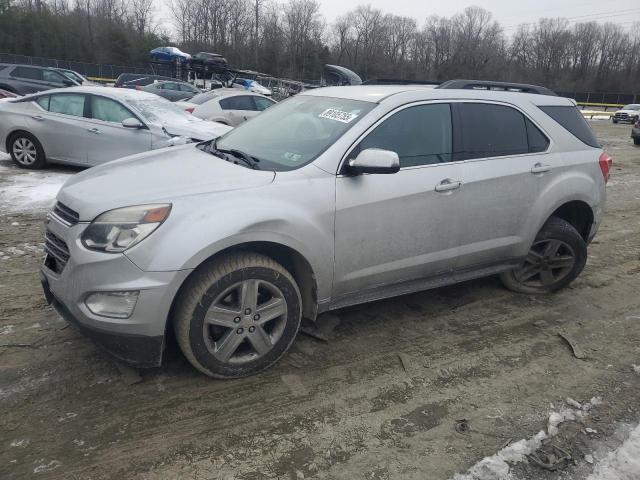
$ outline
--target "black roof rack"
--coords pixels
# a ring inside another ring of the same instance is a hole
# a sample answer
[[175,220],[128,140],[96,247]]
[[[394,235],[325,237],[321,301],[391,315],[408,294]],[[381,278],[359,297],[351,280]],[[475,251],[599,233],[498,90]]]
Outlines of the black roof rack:
[[553,96],[557,96],[556,93],[545,87],[533,85],[516,83],[478,80],[466,80],[457,79],[446,81],[435,88],[442,89],[464,89],[483,90],[506,91],[522,93],[529,93]]

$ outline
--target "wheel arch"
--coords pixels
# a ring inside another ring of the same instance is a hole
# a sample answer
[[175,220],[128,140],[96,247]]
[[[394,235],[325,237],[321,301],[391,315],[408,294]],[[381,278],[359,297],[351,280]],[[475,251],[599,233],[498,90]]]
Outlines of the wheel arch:
[[579,200],[572,200],[562,204],[553,211],[549,217],[558,217],[570,223],[580,234],[586,243],[588,241],[590,232],[594,222],[594,213],[590,205],[583,201]]
[[224,248],[203,260],[183,281],[174,298],[170,309],[168,327],[171,322],[175,306],[189,280],[194,274],[217,260],[223,256],[235,253],[250,252],[264,255],[279,263],[290,272],[298,285],[302,300],[302,317],[315,322],[318,310],[317,291],[317,282],[315,273],[310,263],[300,252],[289,246],[280,243],[269,241],[249,241]]

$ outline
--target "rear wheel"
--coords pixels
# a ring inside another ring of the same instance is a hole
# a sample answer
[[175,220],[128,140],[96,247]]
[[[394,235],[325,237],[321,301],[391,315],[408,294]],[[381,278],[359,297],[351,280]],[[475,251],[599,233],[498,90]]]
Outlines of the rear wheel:
[[177,340],[187,359],[198,369],[209,376],[221,378],[235,378],[254,374],[269,367],[285,353],[295,338],[301,321],[301,296],[295,281],[289,272],[269,257],[250,253],[243,253],[224,257],[206,266],[194,274],[181,293],[176,306],[174,323]]
[[634,137],[633,140],[634,144],[636,145],[640,145],[640,137]]
[[17,132],[10,137],[9,144],[9,152],[14,162],[21,168],[36,169],[43,168],[46,164],[46,160],[43,148],[38,140],[32,135],[26,132]]
[[552,216],[541,229],[531,247],[523,263],[517,268],[501,275],[501,280],[507,288],[516,292],[530,294],[553,293],[569,285],[582,271],[586,263],[587,255],[586,243],[575,228],[565,220]]

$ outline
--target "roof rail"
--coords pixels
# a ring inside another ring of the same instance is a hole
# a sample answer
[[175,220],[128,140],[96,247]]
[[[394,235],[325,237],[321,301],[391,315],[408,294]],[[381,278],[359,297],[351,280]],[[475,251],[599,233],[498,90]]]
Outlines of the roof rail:
[[435,88],[440,89],[465,89],[482,90],[507,91],[521,93],[528,93],[553,96],[557,96],[556,93],[545,87],[533,85],[516,83],[478,80],[468,80],[457,79],[446,81]]

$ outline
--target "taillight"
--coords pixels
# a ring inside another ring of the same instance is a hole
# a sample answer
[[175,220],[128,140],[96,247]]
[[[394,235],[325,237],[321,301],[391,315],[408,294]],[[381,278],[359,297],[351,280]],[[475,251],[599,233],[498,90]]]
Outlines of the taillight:
[[137,90],[142,90],[142,86],[136,85],[135,88]]
[[599,165],[606,185],[608,181],[610,176],[610,169],[612,165],[612,160],[607,154],[603,152],[599,158]]
[[196,107],[187,107],[189,108],[185,108],[185,111],[189,113],[193,113],[193,112],[195,108]]

